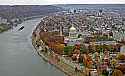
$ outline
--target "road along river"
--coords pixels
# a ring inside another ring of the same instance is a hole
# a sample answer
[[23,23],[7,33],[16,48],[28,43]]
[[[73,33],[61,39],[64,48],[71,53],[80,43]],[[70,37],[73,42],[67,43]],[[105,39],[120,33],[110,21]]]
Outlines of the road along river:
[[[31,35],[32,31],[36,25],[40,22],[40,18],[36,18],[38,19],[34,19],[26,21],[18,25],[18,27],[17,27],[12,30],[10,30],[1,34],[0,35],[0,76],[65,76],[65,74],[59,70],[57,69],[53,66],[46,62],[41,58],[38,56],[33,46],[32,47]],[[17,30],[22,26],[24,26],[24,29],[20,31]]]

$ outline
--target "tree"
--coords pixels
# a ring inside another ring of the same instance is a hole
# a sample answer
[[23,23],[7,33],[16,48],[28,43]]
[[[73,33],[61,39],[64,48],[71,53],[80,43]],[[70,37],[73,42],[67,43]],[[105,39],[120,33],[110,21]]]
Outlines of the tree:
[[64,49],[64,54],[68,55],[71,54],[74,48],[74,46],[65,46]]
[[117,59],[120,60],[125,60],[125,55],[120,53],[117,55]]
[[120,70],[116,69],[115,69],[112,75],[113,76],[123,76],[123,74]]
[[87,50],[85,46],[81,46],[80,48],[80,52],[83,53],[85,53]]
[[75,13],[76,13],[76,10],[72,11]]
[[82,35],[83,34],[78,34],[78,38],[80,38]]
[[62,54],[64,49],[64,46],[66,45],[62,44],[59,43],[55,45],[57,46],[54,48],[56,48],[56,52],[59,54]]

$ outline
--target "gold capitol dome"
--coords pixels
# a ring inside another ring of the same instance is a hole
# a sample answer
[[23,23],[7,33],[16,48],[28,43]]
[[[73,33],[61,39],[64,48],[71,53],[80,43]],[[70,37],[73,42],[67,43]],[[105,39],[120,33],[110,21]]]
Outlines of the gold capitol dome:
[[69,30],[71,32],[77,31],[76,30],[76,28],[72,25]]

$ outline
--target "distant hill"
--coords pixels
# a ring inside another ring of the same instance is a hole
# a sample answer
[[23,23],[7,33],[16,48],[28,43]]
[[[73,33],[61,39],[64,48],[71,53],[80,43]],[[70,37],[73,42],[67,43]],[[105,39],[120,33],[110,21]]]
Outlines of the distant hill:
[[111,9],[118,10],[116,9],[121,10],[125,10],[125,4],[60,4],[58,5],[58,4],[54,6],[60,7],[66,9],[103,9],[101,8],[106,9]]
[[0,5],[0,16],[7,19],[18,18],[23,17],[21,18],[28,17],[38,15],[42,15],[50,13],[57,12],[62,10],[64,10],[60,7],[49,5],[16,5],[12,6],[6,5]]

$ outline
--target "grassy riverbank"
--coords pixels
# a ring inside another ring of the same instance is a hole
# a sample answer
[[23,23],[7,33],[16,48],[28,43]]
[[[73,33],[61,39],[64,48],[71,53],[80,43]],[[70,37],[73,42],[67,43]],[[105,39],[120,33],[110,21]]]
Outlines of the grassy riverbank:
[[1,33],[8,30],[8,29],[11,27],[7,26],[7,24],[0,24],[0,33]]

